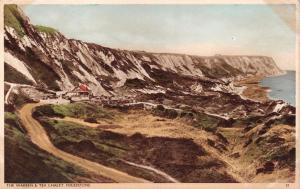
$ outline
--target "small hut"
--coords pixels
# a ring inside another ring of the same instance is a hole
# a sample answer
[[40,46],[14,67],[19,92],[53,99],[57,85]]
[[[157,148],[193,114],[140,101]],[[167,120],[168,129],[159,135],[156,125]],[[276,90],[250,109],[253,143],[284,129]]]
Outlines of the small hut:
[[65,96],[68,97],[89,97],[91,93],[91,92],[88,86],[87,85],[87,84],[80,83],[77,87],[75,87],[71,90],[66,93]]
[[90,95],[90,91],[87,85],[85,84],[79,84],[78,89],[78,94],[81,96],[89,96]]

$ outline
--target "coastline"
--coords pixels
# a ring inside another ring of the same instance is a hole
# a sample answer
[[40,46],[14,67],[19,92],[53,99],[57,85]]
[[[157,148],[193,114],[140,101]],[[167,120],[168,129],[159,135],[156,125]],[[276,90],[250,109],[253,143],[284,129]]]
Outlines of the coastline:
[[[270,100],[281,100],[290,105],[294,107],[295,107],[296,104],[295,99],[287,97],[288,96],[280,96],[272,94],[273,90],[269,89],[267,95]],[[263,83],[264,78],[265,79],[268,80],[268,78],[284,76],[284,77],[288,77],[296,70],[284,70],[282,73],[274,75],[264,77],[263,80],[260,81],[260,86],[264,87],[264,85],[267,85]],[[290,82],[295,82],[295,78],[291,79],[287,79],[289,82],[287,83],[279,83],[285,85],[289,85],[291,84]],[[276,83],[275,88],[273,86],[272,89],[274,89],[276,91],[282,91],[281,87],[280,89],[276,88],[277,84]],[[293,88],[289,89],[295,91],[291,94],[294,94],[296,89],[291,89]],[[295,87],[296,83],[295,83],[293,84]],[[283,82],[285,81],[284,79]],[[276,81],[279,82],[281,81]],[[290,90],[289,92],[291,92]]]
[[[234,81],[234,85],[239,87],[243,87],[245,88],[240,95],[241,95],[242,98],[245,98],[250,100],[257,101],[262,103],[267,101],[270,100],[281,100],[283,99],[277,99],[270,96],[270,94],[272,91],[273,90],[269,87],[261,85],[262,80],[263,80],[266,78],[276,77],[281,76],[287,74],[287,71],[281,71],[283,72],[278,74],[272,75],[264,75],[250,76],[243,78],[239,80]],[[283,101],[287,102],[285,100],[283,100]]]
[[241,94],[241,96],[251,100],[262,102],[265,102],[271,99],[269,95],[270,90],[272,90],[268,87],[265,87],[260,85],[261,80],[262,80],[267,76],[258,75],[260,76],[253,76],[244,78],[240,80],[234,82],[234,85],[240,87],[246,87]]

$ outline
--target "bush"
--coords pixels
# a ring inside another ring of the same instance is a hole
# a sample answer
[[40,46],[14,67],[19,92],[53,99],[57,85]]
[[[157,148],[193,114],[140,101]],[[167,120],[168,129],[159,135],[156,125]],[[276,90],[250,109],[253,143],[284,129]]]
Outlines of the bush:
[[208,132],[215,133],[217,130],[217,128],[215,127],[204,127],[203,129]]
[[171,119],[175,119],[178,115],[177,111],[172,109],[166,109],[167,117]]
[[97,118],[90,117],[89,118],[85,118],[84,120],[85,122],[94,123],[98,123],[96,119]]
[[99,106],[86,103],[71,103],[73,104],[59,105],[52,105],[52,108],[56,113],[61,114],[68,117],[74,117],[83,119],[88,118],[107,119],[111,119],[114,117],[113,116],[110,112],[106,111],[101,107]]
[[15,113],[7,112],[5,112],[4,120],[5,124],[7,124],[19,130],[20,132],[25,133],[25,131],[22,126],[19,119]]
[[156,109],[159,111],[164,111],[165,109],[163,105],[157,105]]
[[59,117],[63,118],[64,116],[63,114],[55,112],[52,107],[51,105],[42,105],[44,106],[40,106],[36,107],[32,115],[33,115],[34,119],[35,118],[43,116],[55,117]]

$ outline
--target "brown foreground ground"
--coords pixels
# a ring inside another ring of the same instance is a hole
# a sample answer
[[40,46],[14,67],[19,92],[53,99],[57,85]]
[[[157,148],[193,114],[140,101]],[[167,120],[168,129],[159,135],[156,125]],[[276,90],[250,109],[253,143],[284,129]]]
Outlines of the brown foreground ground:
[[[124,110],[105,108],[96,110],[103,113],[97,115],[93,114],[98,123],[85,123],[84,118],[94,106],[81,104],[75,104],[66,106],[51,106],[58,113],[64,113],[65,118],[56,118],[54,114],[49,114],[49,106],[38,108],[38,119],[47,132],[53,144],[58,148],[69,153],[121,170],[135,176],[155,182],[170,182],[154,174],[144,169],[136,170],[137,166],[130,166],[123,163],[127,161],[140,165],[148,166],[164,172],[180,182],[294,182],[295,152],[295,134],[293,125],[282,121],[263,124],[259,120],[251,128],[247,126],[250,120],[238,121],[230,127],[223,127],[219,125],[216,131],[210,132],[194,125],[186,118],[167,118],[162,114],[156,115],[146,110],[136,109]],[[66,111],[69,106],[81,106],[77,109],[87,108],[85,115]]]

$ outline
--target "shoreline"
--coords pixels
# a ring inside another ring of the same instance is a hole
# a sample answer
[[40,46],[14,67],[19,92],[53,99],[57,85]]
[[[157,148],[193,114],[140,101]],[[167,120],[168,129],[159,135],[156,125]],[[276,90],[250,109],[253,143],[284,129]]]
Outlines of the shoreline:
[[270,94],[272,91],[272,89],[270,87],[264,86],[260,83],[266,78],[268,78],[281,76],[287,74],[287,71],[283,71],[282,73],[273,75],[264,75],[250,76],[243,78],[239,80],[234,81],[234,85],[239,87],[243,87],[245,88],[240,95],[243,98],[263,103],[270,100],[276,101],[277,100],[282,100],[287,103],[293,106],[294,106],[285,100],[281,99],[273,98],[275,97],[270,96]]
[[272,99],[270,98],[269,93],[271,89],[268,87],[261,86],[260,83],[266,76],[265,76],[259,75],[261,76],[252,76],[244,78],[240,80],[234,82],[234,85],[240,87],[246,87],[241,94],[241,96],[251,100],[262,102],[262,103]]

